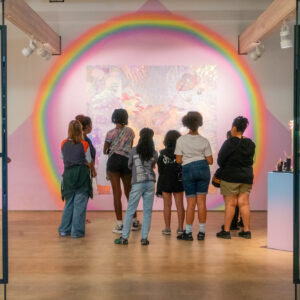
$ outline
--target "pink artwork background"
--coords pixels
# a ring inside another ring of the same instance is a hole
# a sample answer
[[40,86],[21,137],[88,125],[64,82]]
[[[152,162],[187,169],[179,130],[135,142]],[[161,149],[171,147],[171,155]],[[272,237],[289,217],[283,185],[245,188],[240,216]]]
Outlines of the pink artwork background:
[[[108,65],[123,66],[127,65],[142,66],[168,66],[215,65],[218,71],[216,81],[216,96],[217,102],[215,115],[217,122],[215,126],[217,141],[215,147],[215,160],[217,151],[224,141],[226,131],[230,128],[232,119],[238,115],[242,114],[250,118],[249,104],[240,100],[245,92],[242,87],[240,79],[219,54],[193,40],[177,34],[162,34],[155,30],[147,32],[137,32],[116,38],[109,39],[95,47],[86,60],[77,65],[75,71],[66,79],[57,99],[56,104],[49,107],[56,119],[48,120],[51,125],[51,140],[57,141],[51,145],[55,159],[60,160],[60,141],[66,138],[68,122],[78,114],[87,114],[88,95],[86,82],[87,66]],[[9,136],[9,155],[13,158],[13,162],[9,166],[9,210],[56,210],[63,208],[63,202],[53,198],[47,187],[37,162],[33,141],[32,117],[30,117]],[[251,196],[251,207],[255,210],[267,210],[267,172],[273,169],[278,158],[282,157],[284,152],[290,154],[290,134],[272,114],[267,112],[266,118],[269,129],[269,135],[264,137],[267,141],[267,156],[260,174],[256,177],[253,192]],[[113,210],[112,195],[99,195],[96,191],[96,182],[95,187],[95,198],[89,202],[88,209],[99,210]],[[218,190],[214,190],[208,197],[208,209],[214,209],[222,204],[222,200]],[[162,210],[162,199],[156,199],[154,203],[154,210]],[[149,10],[153,9],[157,10],[157,3],[153,6],[150,1],[143,9]],[[249,130],[245,134],[251,137],[253,133]],[[123,198],[124,208],[126,208],[126,200]],[[60,172],[62,172],[62,164],[60,164]],[[110,119],[106,112],[105,118]],[[206,119],[204,115],[204,123]]]

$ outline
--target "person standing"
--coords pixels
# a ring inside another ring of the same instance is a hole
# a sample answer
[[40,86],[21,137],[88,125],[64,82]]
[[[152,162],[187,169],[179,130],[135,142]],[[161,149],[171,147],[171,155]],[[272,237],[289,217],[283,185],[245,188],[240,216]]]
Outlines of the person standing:
[[157,195],[163,197],[164,205],[164,213],[165,229],[161,230],[164,235],[171,235],[171,227],[170,229],[171,220],[172,194],[174,197],[177,210],[178,220],[178,225],[177,234],[182,234],[183,230],[184,218],[185,214],[183,200],[183,193],[184,189],[182,183],[182,169],[181,165],[176,163],[176,157],[174,153],[175,152],[176,142],[181,135],[178,131],[174,130],[167,131],[164,141],[165,149],[162,150],[158,159],[158,170],[159,176],[157,186]]
[[225,207],[224,230],[222,230],[215,235],[219,238],[231,239],[230,226],[235,213],[235,208],[238,204],[243,223],[245,228],[239,233],[239,236],[247,239],[251,239],[250,224],[250,215],[249,196],[252,188],[253,180],[253,166],[255,150],[255,143],[250,139],[243,136],[244,132],[249,124],[249,120],[241,115],[233,120],[231,132],[232,137],[224,142],[219,152],[217,162],[221,169],[222,167],[221,178],[221,193],[224,197]]
[[158,156],[157,152],[155,151],[153,139],[154,133],[152,129],[144,128],[140,132],[140,138],[137,146],[132,149],[129,160],[129,168],[132,169],[132,187],[128,203],[122,235],[120,238],[115,240],[115,244],[127,245],[129,236],[132,219],[137,208],[141,197],[143,198],[143,223],[141,233],[141,244],[145,246],[149,244],[148,235],[150,230],[155,188],[156,177],[153,169],[154,169]]
[[[122,205],[121,198],[122,194],[121,187],[121,181],[122,181],[126,198],[129,199],[129,195],[131,188],[131,171],[128,167],[128,161],[132,147],[135,135],[133,131],[128,125],[128,112],[124,109],[115,109],[112,115],[112,122],[117,126],[108,132],[105,139],[103,153],[109,157],[107,163],[107,174],[112,186],[114,202],[114,207],[117,220],[117,225],[112,231],[118,234],[122,233],[123,227]],[[135,213],[132,225],[132,230],[139,230],[140,226]]]
[[204,137],[199,134],[198,129],[203,125],[203,119],[201,113],[194,111],[190,111],[182,118],[182,124],[189,129],[189,133],[180,137],[177,141],[175,151],[177,163],[182,164],[182,173],[183,185],[187,199],[186,222],[186,230],[181,234],[176,237],[180,240],[193,241],[192,231],[192,227],[194,219],[196,204],[198,207],[199,231],[197,237],[198,240],[205,240],[205,230],[207,213],[206,204],[206,197],[208,190],[210,179],[210,170],[209,165],[213,164],[213,160],[211,147],[209,141]]
[[64,164],[64,168],[61,191],[62,191],[62,199],[65,200],[65,205],[62,217],[61,223],[58,230],[61,237],[70,236],[74,238],[79,238],[85,236],[85,224],[86,210],[88,199],[93,197],[92,182],[91,184],[90,169],[93,177],[97,175],[93,164],[88,143],[83,140],[82,124],[78,120],[74,120],[69,123],[68,134],[68,138],[62,142],[61,149],[62,157]]

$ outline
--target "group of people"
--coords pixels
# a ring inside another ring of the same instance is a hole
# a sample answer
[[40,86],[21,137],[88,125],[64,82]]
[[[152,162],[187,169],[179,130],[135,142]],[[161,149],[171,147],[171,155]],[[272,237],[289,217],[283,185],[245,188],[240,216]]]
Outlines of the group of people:
[[[163,197],[165,227],[161,233],[165,235],[171,235],[171,216],[172,198],[174,197],[177,210],[178,219],[177,240],[193,241],[192,227],[194,220],[196,205],[198,208],[199,230],[197,240],[205,240],[207,211],[206,206],[206,198],[211,178],[209,165],[213,164],[212,150],[209,141],[198,132],[203,123],[202,115],[198,112],[192,111],[187,113],[182,119],[182,123],[189,131],[186,135],[182,135],[176,130],[167,131],[164,141],[165,148],[158,155],[153,141],[154,131],[148,127],[140,130],[138,144],[133,148],[133,143],[135,136],[134,131],[128,126],[128,115],[126,109],[116,109],[112,115],[112,121],[116,126],[106,134],[103,153],[108,156],[106,174],[111,183],[113,193],[114,205],[117,222],[113,232],[122,235],[113,242],[123,245],[127,245],[131,230],[141,230],[141,245],[149,245],[148,235],[150,230],[153,204],[155,195]],[[233,120],[232,127],[218,154],[217,162],[219,167],[214,177],[218,181],[225,204],[225,219],[221,231],[216,234],[218,238],[231,239],[230,230],[238,229],[237,222],[240,213],[244,229],[238,235],[244,238],[251,238],[251,233],[249,228],[250,216],[249,196],[253,182],[253,162],[255,151],[255,145],[252,140],[242,136],[249,123],[246,117],[239,116]],[[86,210],[88,198],[92,196],[92,178],[97,175],[94,168],[95,160],[95,149],[87,135],[92,129],[92,123],[89,117],[81,115],[69,123],[68,138],[62,142],[61,150],[64,166],[64,170],[62,182],[62,197],[65,201],[65,206],[59,231],[60,236],[84,237],[85,232]],[[121,183],[128,202],[125,218],[123,223],[122,204],[121,200],[122,194]],[[142,227],[137,217],[136,211],[141,198],[143,198],[143,218]],[[184,191],[187,199],[187,207],[185,212],[183,200]],[[153,168],[158,165],[158,181],[156,186],[156,175]],[[184,219],[186,224],[184,229]]]

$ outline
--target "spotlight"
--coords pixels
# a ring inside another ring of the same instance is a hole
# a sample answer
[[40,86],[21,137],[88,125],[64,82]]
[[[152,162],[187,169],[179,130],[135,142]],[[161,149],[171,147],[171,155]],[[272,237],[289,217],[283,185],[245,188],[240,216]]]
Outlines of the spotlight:
[[51,58],[51,55],[43,46],[39,48],[38,47],[37,54],[43,58],[43,59],[48,60]]
[[263,44],[261,42],[257,42],[257,44],[254,50],[250,53],[250,57],[254,60],[256,60],[261,57],[265,49]]
[[281,42],[280,43],[282,49],[290,48],[293,47],[293,46],[290,34],[289,26],[287,22],[285,21],[284,21],[281,28],[280,33]]
[[30,56],[34,51],[36,48],[36,43],[35,41],[31,39],[28,47],[23,48],[22,50],[22,54],[26,57]]

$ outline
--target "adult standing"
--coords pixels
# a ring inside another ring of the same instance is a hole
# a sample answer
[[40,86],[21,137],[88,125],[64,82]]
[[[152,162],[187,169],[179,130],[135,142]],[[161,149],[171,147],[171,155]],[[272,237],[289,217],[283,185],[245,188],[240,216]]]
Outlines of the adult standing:
[[199,231],[198,236],[197,235],[198,240],[204,240],[205,236],[205,229],[207,213],[206,204],[206,197],[208,190],[210,179],[210,172],[209,165],[213,164],[213,160],[211,147],[209,141],[204,137],[199,134],[198,129],[202,126],[203,122],[202,115],[198,112],[192,111],[183,117],[182,124],[189,129],[189,133],[180,137],[177,141],[175,152],[177,163],[182,164],[182,175],[183,185],[187,199],[186,222],[186,230],[181,234],[176,237],[181,240],[193,241],[192,230],[192,226],[194,219],[196,204],[198,207]]
[[251,239],[251,233],[249,229],[250,221],[250,215],[249,196],[252,188],[253,180],[253,162],[255,151],[255,145],[252,140],[243,136],[244,132],[249,124],[249,120],[241,115],[233,120],[231,132],[232,137],[224,142],[218,154],[218,165],[222,168],[221,177],[221,194],[223,195],[225,204],[225,211],[224,230],[217,233],[217,237],[227,239],[231,239],[230,229],[230,225],[235,213],[235,208],[237,204],[244,224],[244,231],[239,232],[239,236],[244,238]]
[[[114,207],[117,220],[117,224],[113,231],[115,233],[122,233],[123,226],[122,205],[121,198],[122,194],[121,187],[121,180],[124,188],[124,192],[128,201],[131,188],[131,171],[128,167],[128,161],[132,147],[135,135],[133,131],[128,125],[128,112],[124,109],[115,109],[112,115],[112,122],[117,126],[107,133],[104,146],[103,153],[109,156],[107,163],[107,174],[112,186],[114,202]],[[136,213],[135,212],[132,224],[132,230],[139,230],[139,222],[136,217]]]

